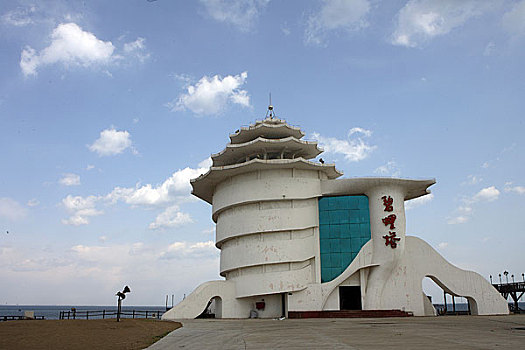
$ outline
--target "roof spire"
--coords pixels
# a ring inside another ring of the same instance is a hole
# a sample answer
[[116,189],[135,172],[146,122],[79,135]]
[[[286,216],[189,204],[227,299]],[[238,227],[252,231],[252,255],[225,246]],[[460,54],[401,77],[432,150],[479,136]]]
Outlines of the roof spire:
[[275,115],[273,110],[273,106],[271,100],[271,91],[269,94],[269,104],[268,109],[266,113],[266,118],[270,117],[272,120]]

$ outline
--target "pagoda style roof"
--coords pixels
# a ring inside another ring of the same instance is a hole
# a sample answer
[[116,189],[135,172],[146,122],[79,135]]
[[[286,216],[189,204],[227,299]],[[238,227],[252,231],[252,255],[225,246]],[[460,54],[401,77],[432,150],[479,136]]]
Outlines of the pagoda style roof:
[[256,158],[246,162],[223,166],[212,166],[208,172],[190,181],[193,188],[192,194],[211,204],[214,192],[215,186],[229,177],[245,173],[259,170],[280,169],[287,169],[294,168],[304,170],[318,170],[322,171],[326,174],[328,179],[334,179],[339,177],[343,174],[335,169],[335,164],[323,164],[310,161],[301,157],[293,159],[273,159],[265,160]]
[[300,158],[309,159],[314,158],[323,152],[317,146],[317,142],[300,140],[292,136],[278,139],[270,139],[263,137],[258,137],[248,142],[235,144],[229,143],[224,150],[211,156],[214,167],[229,165],[236,163],[243,163],[255,158],[264,159]]
[[291,136],[297,139],[301,139],[305,134],[300,128],[288,125],[285,120],[276,118],[266,118],[266,119],[257,121],[253,124],[247,127],[242,127],[233,134],[230,135],[231,144],[241,144],[255,139],[258,137],[263,137],[267,139],[276,139],[285,138]]

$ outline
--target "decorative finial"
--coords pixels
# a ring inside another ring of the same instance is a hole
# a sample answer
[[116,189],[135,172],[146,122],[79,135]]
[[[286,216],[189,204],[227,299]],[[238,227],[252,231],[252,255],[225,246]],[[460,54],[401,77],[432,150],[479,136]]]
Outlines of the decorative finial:
[[269,116],[272,120],[275,115],[273,110],[273,106],[271,100],[271,91],[269,94],[269,104],[268,109],[266,115],[267,119]]

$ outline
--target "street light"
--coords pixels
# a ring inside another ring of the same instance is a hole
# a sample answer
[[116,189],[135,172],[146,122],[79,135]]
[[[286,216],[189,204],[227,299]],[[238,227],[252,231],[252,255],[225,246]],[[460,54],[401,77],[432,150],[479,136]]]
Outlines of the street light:
[[513,283],[515,283],[514,277],[513,273],[511,276]]
[[505,275],[507,284],[508,284],[508,276],[509,272],[505,270],[503,273]]
[[501,285],[502,283],[501,278],[501,274],[499,274],[499,281]]
[[127,286],[125,286],[122,292],[118,292],[117,291],[116,296],[118,296],[118,300],[117,315],[117,322],[121,321],[120,320],[121,308],[121,304],[122,300],[126,297],[125,293],[129,293],[130,292],[130,288]]
[[522,279],[524,283],[525,281],[525,275],[523,272],[522,274]]
[[490,282],[492,285],[492,275],[490,275]]

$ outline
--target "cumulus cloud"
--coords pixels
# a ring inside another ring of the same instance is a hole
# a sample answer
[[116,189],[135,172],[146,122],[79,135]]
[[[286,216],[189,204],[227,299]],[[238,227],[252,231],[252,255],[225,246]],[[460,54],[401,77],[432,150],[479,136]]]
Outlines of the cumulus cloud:
[[[128,131],[118,131],[113,128],[104,130],[100,133],[100,137],[91,145],[87,147],[89,147],[90,151],[98,153],[99,156],[110,156],[120,154],[125,150],[132,147],[131,137]],[[135,153],[134,149],[132,149]]]
[[209,170],[206,168],[198,168],[196,169],[188,167],[175,172],[161,184],[156,186],[149,184],[139,186],[138,184],[135,188],[128,188],[116,187],[112,192],[105,196],[105,199],[113,203],[121,201],[131,205],[142,205],[157,206],[171,203],[183,196],[189,196],[191,190],[190,179],[195,178]]
[[103,214],[103,212],[95,208],[96,203],[100,198],[96,196],[91,196],[85,197],[68,195],[67,197],[62,200],[62,204],[64,207],[71,215],[68,219],[63,219],[62,223],[66,225],[72,225],[76,226],[89,224],[89,218],[93,216],[97,216]]
[[428,203],[434,199],[434,194],[430,193],[432,194],[425,195],[414,199],[409,200],[405,202],[405,209],[408,210],[424,205]]
[[178,205],[174,205],[169,207],[164,211],[156,217],[155,221],[150,224],[148,228],[153,229],[170,228],[180,226],[188,223],[192,223],[193,221],[189,214],[181,212]]
[[0,217],[4,218],[11,221],[15,221],[19,220],[23,218],[27,215],[27,209],[16,201],[10,198],[6,197],[0,197]]
[[502,21],[504,29],[509,33],[516,36],[521,36],[525,35],[525,0],[523,0],[514,4],[511,10],[504,14]]
[[218,75],[212,77],[204,76],[194,85],[188,85],[186,93],[181,93],[176,101],[166,104],[173,110],[189,110],[198,115],[217,115],[224,111],[230,103],[237,104],[246,107],[250,107],[250,97],[247,91],[241,89],[247,79],[247,71],[235,76],[229,75],[223,78]]
[[160,254],[160,259],[175,259],[185,257],[201,258],[204,257],[214,257],[218,256],[218,250],[215,246],[213,241],[209,240],[211,241],[190,243],[188,242],[175,242],[169,245],[167,249]]
[[69,195],[61,201],[63,205],[71,214],[71,217],[66,220],[62,220],[63,224],[78,225],[89,224],[89,217],[103,214],[102,210],[96,209],[97,205],[103,204],[110,205],[120,202],[133,206],[141,206],[151,208],[162,208],[164,209],[149,226],[150,229],[157,229],[175,227],[193,222],[190,215],[181,211],[179,207],[179,204],[192,200],[190,180],[208,172],[210,161],[207,159],[199,163],[199,168],[188,168],[181,169],[173,173],[170,177],[160,184],[156,185],[148,184],[142,185],[138,184],[134,187],[115,187],[109,194],[96,196],[92,195],[86,197]]
[[320,10],[307,18],[304,38],[305,44],[324,45],[330,32],[350,32],[357,31],[368,26],[366,17],[370,10],[370,1],[366,0],[324,0]]
[[65,173],[59,181],[60,184],[66,186],[75,186],[80,185],[80,176],[76,174],[72,173]]
[[348,134],[348,138],[346,140],[342,140],[330,137],[325,137],[315,132],[312,134],[312,138],[318,140],[320,147],[324,149],[324,152],[334,154],[342,154],[347,161],[353,162],[362,160],[368,157],[370,154],[376,147],[368,144],[361,136],[366,137],[371,136],[371,131],[357,127],[351,129]]
[[201,3],[204,7],[206,14],[218,22],[226,23],[234,26],[244,32],[250,31],[257,21],[260,14],[265,8],[269,2],[269,0],[201,0]]
[[472,197],[472,201],[474,202],[478,202],[483,201],[490,202],[495,200],[499,198],[500,192],[495,186],[489,186],[491,187],[484,188],[477,193],[477,194]]
[[451,31],[463,25],[470,19],[482,14],[491,8],[494,2],[487,0],[464,0],[460,1],[452,0],[409,0],[399,12],[397,16],[397,25],[391,40],[392,44],[409,47],[415,47],[435,37],[446,35]]
[[509,183],[504,187],[504,191],[507,192],[513,192],[521,195],[525,194],[525,187],[523,186],[510,186],[513,184]]
[[58,25],[53,31],[51,35],[51,44],[39,52],[28,46],[23,49],[21,56],[20,66],[24,75],[27,76],[37,74],[37,69],[41,66],[60,63],[66,66],[80,66],[87,67],[95,65],[105,65],[112,61],[115,57],[113,55],[115,48],[111,42],[98,39],[93,33],[84,30],[74,23],[64,23]]
[[448,219],[447,224],[462,224],[468,222],[470,218],[474,212],[473,206],[477,203],[482,202],[491,202],[496,200],[499,198],[500,192],[495,186],[491,186],[482,189],[471,197],[467,197],[462,200],[463,204],[459,206],[456,210],[457,215],[454,217]]
[[398,177],[400,176],[401,172],[396,162],[392,160],[393,161],[389,161],[385,164],[375,169],[374,172],[375,173],[381,176]]

